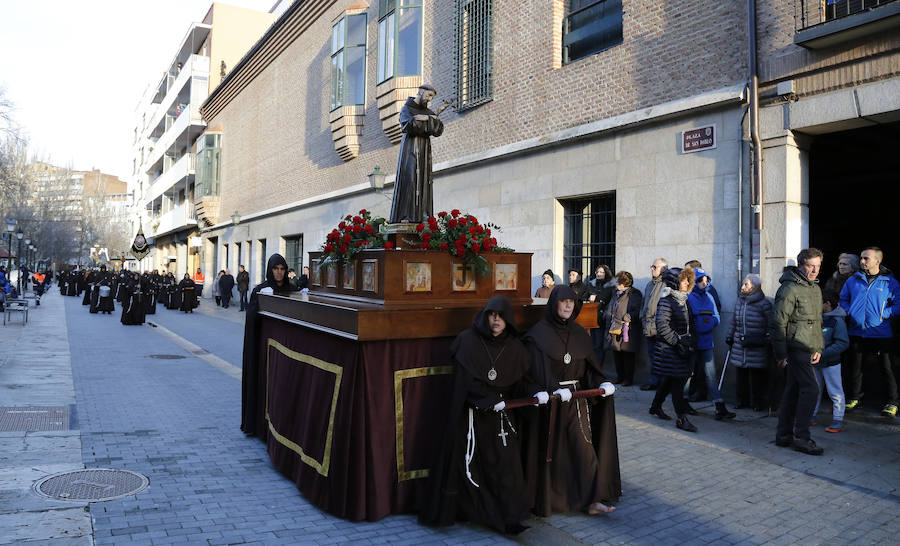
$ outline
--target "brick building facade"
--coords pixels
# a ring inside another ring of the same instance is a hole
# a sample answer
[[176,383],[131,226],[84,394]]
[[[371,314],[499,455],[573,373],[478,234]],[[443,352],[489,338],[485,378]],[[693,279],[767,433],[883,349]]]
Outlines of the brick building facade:
[[[748,15],[746,2],[685,1],[673,6],[642,0],[539,1],[483,0],[411,2],[422,8],[420,73],[379,80],[380,30],[387,1],[311,0],[291,6],[203,104],[203,114],[210,128],[221,133],[220,212],[205,217],[203,264],[207,280],[219,269],[247,265],[254,283],[261,280],[266,256],[278,250],[298,269],[343,214],[365,208],[387,217],[398,149],[393,121],[397,106],[421,81],[435,85],[440,99],[454,97],[458,106],[443,113],[444,135],[434,140],[435,210],[458,208],[502,226],[501,243],[533,254],[532,285],[537,288],[541,271],[549,267],[561,275],[569,266],[588,271],[600,263],[633,272],[637,286],[644,287],[652,260],[661,255],[677,266],[692,258],[701,260],[722,294],[726,325],[741,276],[756,268],[763,273],[767,294],[774,294],[780,270],[803,246],[836,236],[820,220],[821,236],[810,232],[810,171],[829,172],[828,163],[810,163],[808,151],[818,137],[825,151],[834,141],[815,136],[866,124],[887,132],[898,111],[896,33],[876,25],[851,30],[853,40],[809,45],[805,31],[847,33],[823,27],[846,26],[855,14],[797,24],[797,8],[808,3],[781,0],[756,6],[763,177],[763,219],[759,263],[753,260],[752,156],[748,125]],[[332,30],[343,17],[366,14],[364,101],[332,110]],[[459,108],[460,50],[468,38],[460,14],[474,4],[489,7],[490,100],[472,108]],[[592,14],[622,31],[620,37],[569,63],[576,13]],[[684,130],[712,130],[715,146],[691,153],[682,149]],[[387,190],[372,189],[366,177],[377,165],[388,174]],[[844,201],[822,190],[818,210],[839,211]],[[865,15],[899,6],[891,1]],[[847,92],[857,99],[844,112]]]

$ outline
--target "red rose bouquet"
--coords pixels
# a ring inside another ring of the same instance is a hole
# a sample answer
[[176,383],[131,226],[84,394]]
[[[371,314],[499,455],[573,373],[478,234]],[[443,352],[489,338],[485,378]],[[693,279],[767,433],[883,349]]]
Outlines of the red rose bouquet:
[[392,243],[386,241],[386,236],[380,233],[379,227],[386,222],[382,217],[373,218],[368,210],[362,208],[357,215],[347,215],[340,222],[337,227],[328,234],[322,248],[325,257],[320,264],[321,266],[340,261],[348,264],[362,249],[385,248],[392,248]]
[[467,265],[471,265],[476,273],[483,275],[490,273],[489,262],[483,255],[488,252],[512,252],[512,249],[499,246],[491,231],[499,231],[499,227],[491,223],[481,224],[473,215],[461,213],[457,208],[449,212],[443,211],[427,218],[424,222],[417,224],[416,228],[419,238],[417,242],[406,240],[407,244],[423,249],[440,250],[448,251],[452,256],[461,257]]

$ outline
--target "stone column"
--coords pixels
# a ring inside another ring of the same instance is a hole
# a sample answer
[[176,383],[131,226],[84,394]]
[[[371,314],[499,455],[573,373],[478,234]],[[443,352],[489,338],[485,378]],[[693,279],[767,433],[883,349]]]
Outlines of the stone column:
[[176,266],[176,279],[181,280],[186,272],[188,272],[188,247],[187,243],[177,242],[175,244]]
[[785,265],[795,264],[798,252],[809,245],[809,164],[808,160],[809,138],[791,131],[780,131],[776,136],[764,134],[763,142],[763,202],[764,226],[761,236],[761,273],[766,294],[774,295],[779,285],[778,281]]

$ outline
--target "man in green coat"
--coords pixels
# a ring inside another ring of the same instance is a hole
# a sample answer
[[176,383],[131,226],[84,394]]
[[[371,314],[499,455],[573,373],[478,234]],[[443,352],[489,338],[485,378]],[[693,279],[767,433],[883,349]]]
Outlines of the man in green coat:
[[795,450],[812,455],[820,455],[824,452],[810,437],[809,424],[815,407],[819,389],[813,366],[819,362],[824,345],[821,323],[822,296],[817,281],[823,256],[822,252],[815,248],[802,249],[797,258],[797,266],[786,267],[780,280],[781,285],[776,294],[774,308],[771,337],[776,360],[780,366],[787,368],[787,379],[781,404],[775,443],[782,447],[792,446]]

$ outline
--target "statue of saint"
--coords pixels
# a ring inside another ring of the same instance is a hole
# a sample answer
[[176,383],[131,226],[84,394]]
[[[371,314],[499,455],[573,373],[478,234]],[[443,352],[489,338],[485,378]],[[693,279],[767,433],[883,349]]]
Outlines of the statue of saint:
[[438,117],[441,111],[450,105],[446,103],[436,113],[428,108],[428,103],[437,95],[432,85],[424,84],[418,88],[416,97],[409,97],[400,112],[399,119],[403,134],[398,161],[391,212],[389,219],[389,223],[412,222],[421,222],[428,216],[433,215],[432,158],[430,136],[439,137],[443,131],[443,123]]

